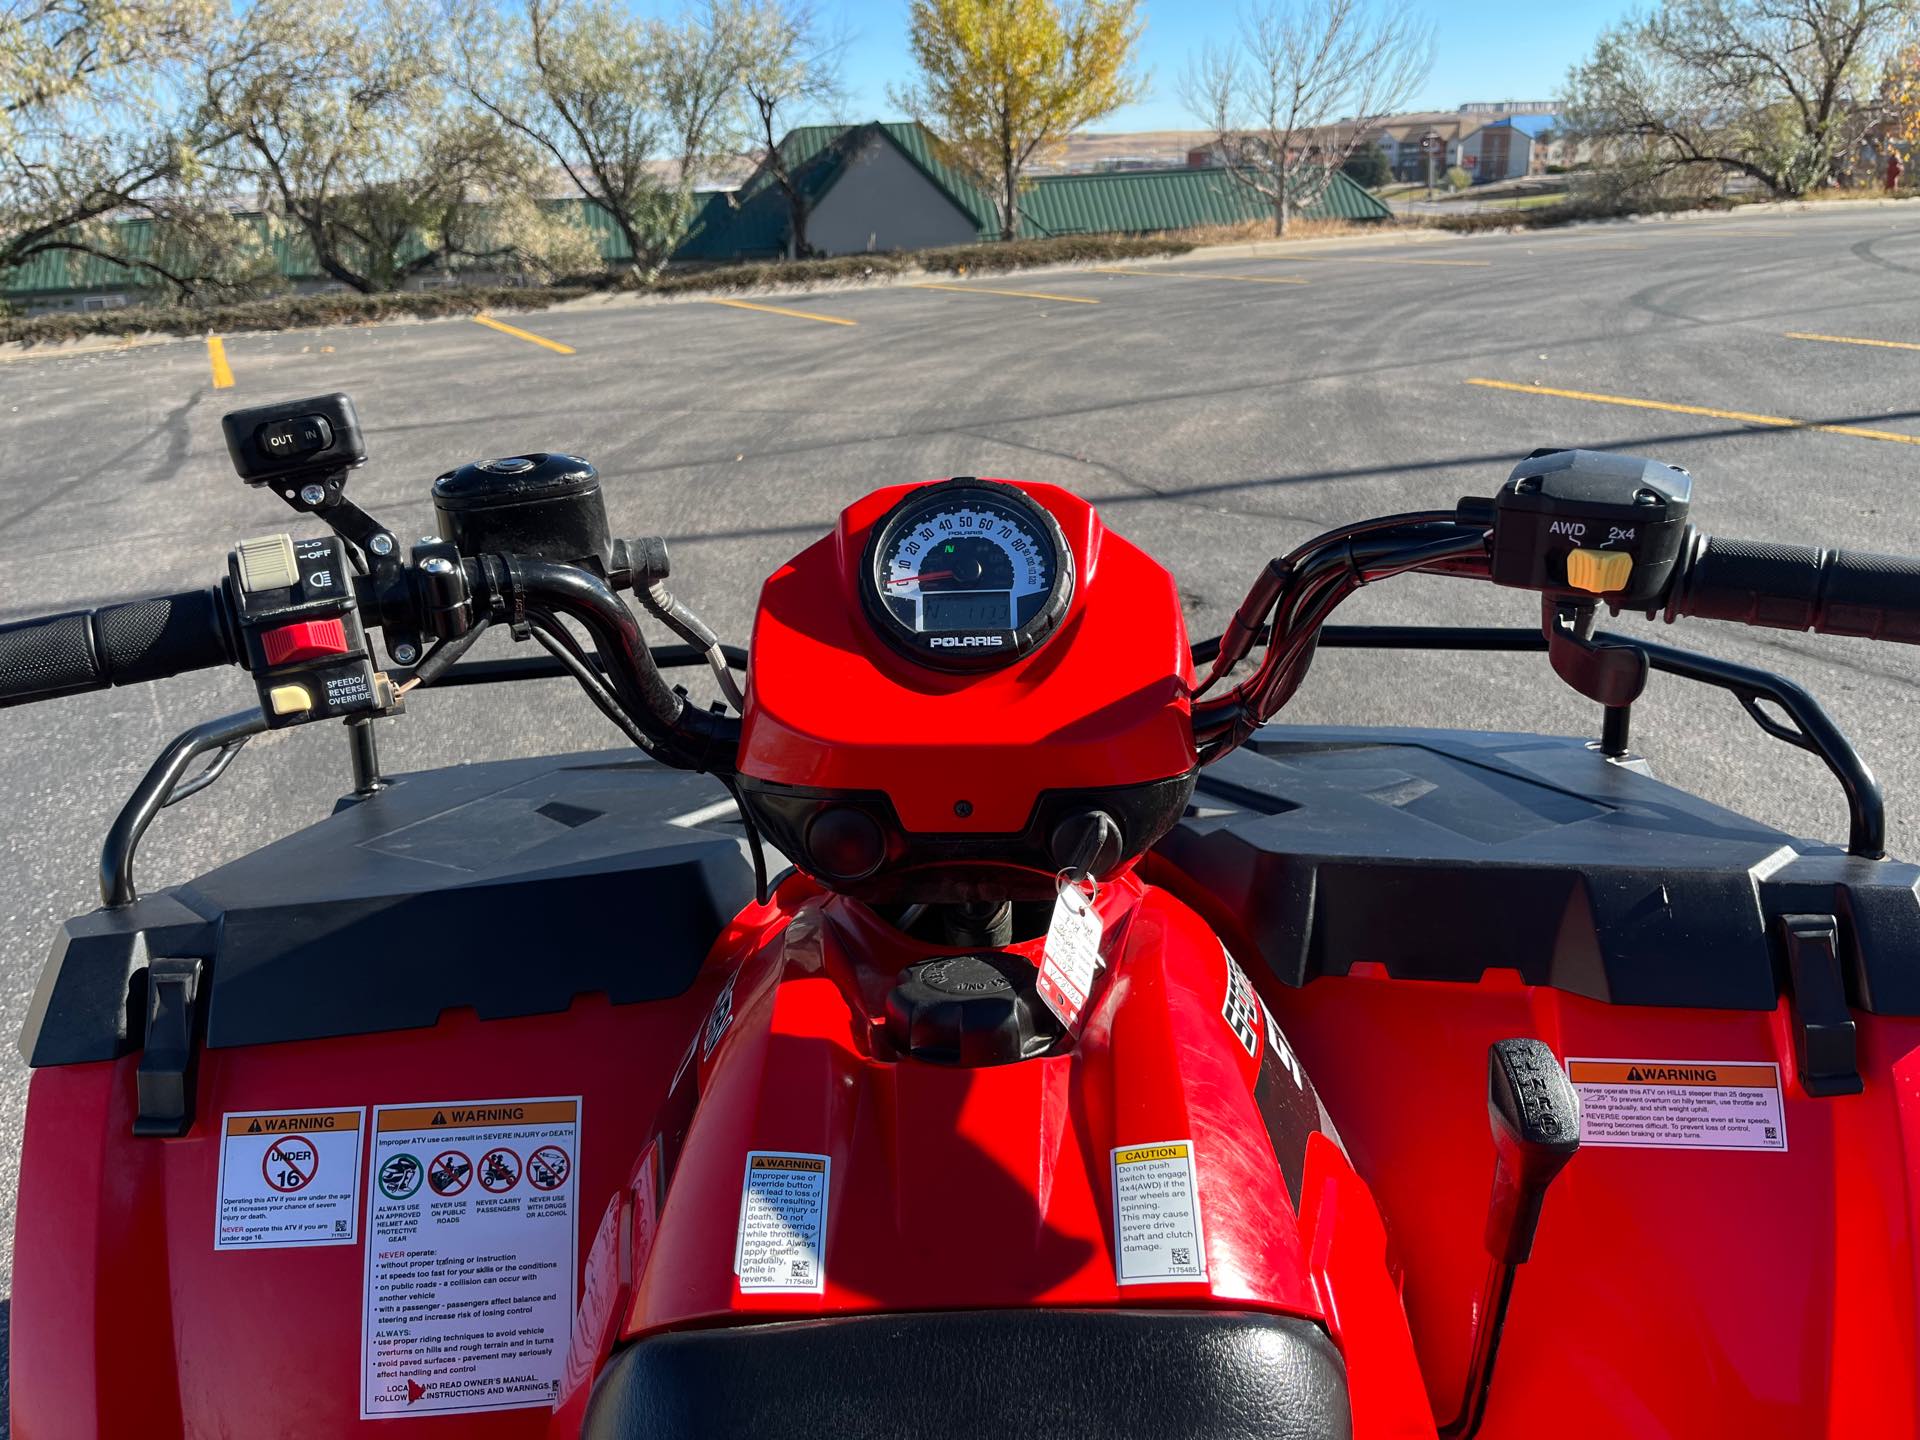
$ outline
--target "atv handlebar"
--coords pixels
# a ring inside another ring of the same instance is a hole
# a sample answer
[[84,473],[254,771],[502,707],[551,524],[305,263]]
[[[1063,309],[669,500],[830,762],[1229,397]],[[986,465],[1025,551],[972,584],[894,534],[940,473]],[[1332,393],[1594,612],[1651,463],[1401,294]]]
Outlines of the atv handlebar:
[[[1219,758],[1285,704],[1306,674],[1321,627],[1348,593],[1372,581],[1415,569],[1481,579],[1543,592],[1559,606],[1643,611],[1920,644],[1920,559],[1768,544],[1700,535],[1685,522],[1685,473],[1619,457],[1576,456],[1604,483],[1575,486],[1534,485],[1525,465],[1494,501],[1466,499],[1452,511],[1411,512],[1345,526],[1306,543],[1265,569],[1222,638],[1211,673],[1195,695],[1193,733],[1203,763]],[[394,640],[439,636],[400,690],[438,681],[489,623],[509,624],[521,638],[532,636],[643,750],[682,768],[731,771],[740,724],[685,703],[685,691],[668,687],[629,609],[614,592],[627,587],[642,595],[666,572],[664,550],[654,557],[650,542],[613,542],[605,557],[561,562],[531,554],[463,554],[447,541],[422,542],[411,564],[356,510],[387,559],[352,585],[361,623],[385,628],[396,660],[414,667],[417,647]],[[259,618],[232,579],[223,586],[0,625],[0,707],[233,664],[260,671]],[[1567,546],[1601,538],[1643,539],[1630,566],[1592,548],[1572,553],[1600,558],[1575,576]],[[1268,652],[1253,674],[1227,693],[1198,699],[1263,642]],[[583,626],[600,656],[598,673],[560,618]],[[1616,591],[1592,582],[1616,570],[1628,579]],[[1557,451],[1531,459],[1568,469]],[[709,661],[725,669],[718,645],[706,647]]]
[[184,672],[237,663],[239,655],[226,596],[219,586],[0,625],[0,706],[166,678]]
[[1737,621],[1749,625],[1920,644],[1920,559],[1699,535],[1678,573],[1665,610],[1669,620],[1683,616]]

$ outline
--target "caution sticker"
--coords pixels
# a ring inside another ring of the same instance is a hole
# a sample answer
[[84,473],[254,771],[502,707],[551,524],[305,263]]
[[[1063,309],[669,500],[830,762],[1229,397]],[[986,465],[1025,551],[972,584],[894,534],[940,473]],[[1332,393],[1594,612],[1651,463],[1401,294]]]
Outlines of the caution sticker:
[[1207,1280],[1191,1141],[1182,1140],[1117,1148],[1112,1151],[1116,1276],[1119,1285]]
[[217,1197],[215,1251],[354,1244],[358,1237],[361,1141],[365,1112],[364,1108],[226,1113],[223,1118]]
[[362,1333],[361,1419],[550,1406],[560,1385],[572,1323],[577,1265],[577,1173],[581,1100],[571,1097],[377,1107],[374,1114]]
[[1580,1138],[1582,1145],[1784,1152],[1788,1149],[1778,1065],[1770,1062],[1725,1062],[1567,1058],[1568,1074],[1580,1100]]
[[823,1293],[825,1284],[824,1239],[831,1161],[828,1155],[788,1152],[750,1151],[747,1156],[734,1265],[742,1293]]

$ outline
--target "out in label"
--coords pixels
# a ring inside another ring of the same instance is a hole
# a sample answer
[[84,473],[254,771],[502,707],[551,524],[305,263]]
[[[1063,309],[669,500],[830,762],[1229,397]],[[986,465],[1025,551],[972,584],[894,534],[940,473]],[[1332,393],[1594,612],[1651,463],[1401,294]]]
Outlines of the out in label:
[[1568,1075],[1580,1100],[1580,1139],[1583,1146],[1764,1151],[1784,1152],[1788,1149],[1778,1065],[1770,1062],[1718,1062],[1567,1058]]
[[580,1097],[547,1098],[377,1107],[370,1170],[362,1340],[361,1419],[551,1406],[561,1382],[574,1314]]
[[750,1151],[747,1157],[734,1263],[741,1293],[823,1293],[825,1284],[825,1231],[831,1160],[830,1156],[798,1152]]
[[1207,1280],[1191,1141],[1181,1140],[1116,1148],[1112,1151],[1116,1276],[1119,1285]]
[[215,1251],[349,1245],[358,1239],[361,1138],[366,1110],[362,1108],[226,1113],[223,1117],[215,1226]]

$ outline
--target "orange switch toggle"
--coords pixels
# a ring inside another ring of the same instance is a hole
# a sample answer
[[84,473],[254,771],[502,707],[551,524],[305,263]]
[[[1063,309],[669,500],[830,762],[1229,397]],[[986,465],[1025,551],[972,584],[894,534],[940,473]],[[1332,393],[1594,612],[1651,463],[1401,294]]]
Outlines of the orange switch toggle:
[[348,653],[349,649],[342,619],[330,619],[301,621],[265,632],[261,638],[268,664],[273,667]]
[[1621,590],[1627,583],[1632,572],[1633,558],[1630,552],[1580,548],[1568,552],[1566,563],[1568,583],[1572,588],[1595,594],[1603,594]]

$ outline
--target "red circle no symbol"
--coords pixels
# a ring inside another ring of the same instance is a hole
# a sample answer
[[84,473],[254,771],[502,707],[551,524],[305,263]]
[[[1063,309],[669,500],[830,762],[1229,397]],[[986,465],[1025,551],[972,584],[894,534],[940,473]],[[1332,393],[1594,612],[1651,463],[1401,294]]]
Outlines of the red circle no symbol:
[[484,1189],[494,1194],[503,1194],[513,1189],[521,1176],[521,1159],[515,1151],[503,1146],[488,1151],[481,1159],[479,1180]]
[[571,1162],[566,1152],[558,1146],[547,1145],[535,1150],[528,1158],[527,1167],[529,1181],[535,1188],[545,1191],[556,1190],[564,1184],[570,1175]]
[[278,1137],[267,1147],[262,1160],[263,1177],[272,1189],[281,1193],[293,1193],[305,1188],[317,1174],[318,1162],[317,1148],[309,1137],[297,1134]]
[[427,1166],[427,1183],[436,1194],[444,1197],[457,1195],[464,1191],[472,1181],[473,1173],[470,1158],[461,1150],[451,1149],[436,1154]]

